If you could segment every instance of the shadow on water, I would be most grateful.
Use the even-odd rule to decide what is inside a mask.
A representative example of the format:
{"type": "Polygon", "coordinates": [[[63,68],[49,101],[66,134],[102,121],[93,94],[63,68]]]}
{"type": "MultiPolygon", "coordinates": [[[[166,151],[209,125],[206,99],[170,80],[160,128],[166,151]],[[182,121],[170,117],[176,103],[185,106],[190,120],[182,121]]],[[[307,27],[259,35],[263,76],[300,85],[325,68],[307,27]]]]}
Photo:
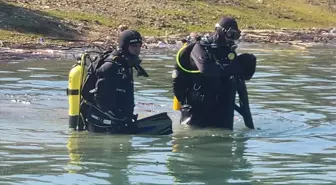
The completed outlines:
{"type": "Polygon", "coordinates": [[[38,34],[46,37],[65,38],[69,38],[73,39],[79,36],[80,34],[74,27],[74,25],[67,23],[56,17],[54,17],[45,12],[37,10],[33,10],[3,2],[0,2],[0,29],[19,32],[24,33],[38,34]]]}

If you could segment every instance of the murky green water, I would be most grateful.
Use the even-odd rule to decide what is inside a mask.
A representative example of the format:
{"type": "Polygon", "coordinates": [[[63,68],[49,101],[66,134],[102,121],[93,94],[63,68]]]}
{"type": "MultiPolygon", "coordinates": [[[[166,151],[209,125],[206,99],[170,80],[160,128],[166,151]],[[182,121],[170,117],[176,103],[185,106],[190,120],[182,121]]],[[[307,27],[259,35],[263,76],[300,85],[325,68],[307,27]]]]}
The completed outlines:
{"type": "Polygon", "coordinates": [[[235,131],[217,130],[192,130],[177,123],[179,113],[172,111],[171,71],[174,63],[174,50],[153,50],[143,55],[144,65],[151,76],[147,79],[136,79],[136,110],[142,117],[166,110],[175,122],[173,136],[116,136],[68,132],[67,109],[68,105],[65,89],[67,85],[67,76],[73,61],[52,60],[0,62],[0,184],[25,184],[29,185],[50,184],[218,184],[336,184],[336,50],[325,48],[302,51],[276,46],[245,45],[240,48],[240,52],[246,51],[255,53],[258,58],[258,67],[254,78],[247,84],[249,89],[252,115],[256,126],[260,130],[249,130],[245,128],[240,116],[235,117],[235,131]]]}

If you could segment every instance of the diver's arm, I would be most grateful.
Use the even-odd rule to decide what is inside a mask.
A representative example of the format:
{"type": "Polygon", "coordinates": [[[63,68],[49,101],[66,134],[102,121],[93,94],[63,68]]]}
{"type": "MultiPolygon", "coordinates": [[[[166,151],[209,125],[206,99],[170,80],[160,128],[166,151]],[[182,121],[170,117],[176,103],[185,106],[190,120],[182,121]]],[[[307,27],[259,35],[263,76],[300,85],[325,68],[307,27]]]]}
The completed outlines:
{"type": "Polygon", "coordinates": [[[205,50],[204,47],[199,44],[196,44],[191,53],[191,58],[194,62],[197,67],[204,76],[215,77],[227,77],[232,76],[232,72],[231,67],[230,65],[222,65],[216,64],[213,60],[208,54],[205,50]]]}
{"type": "Polygon", "coordinates": [[[255,56],[255,55],[247,53],[240,54],[242,55],[237,56],[237,60],[235,62],[239,63],[239,65],[242,69],[241,73],[238,75],[240,76],[245,80],[250,80],[253,76],[256,70],[256,66],[257,60],[255,56]]]}
{"type": "Polygon", "coordinates": [[[97,75],[99,79],[96,84],[96,89],[101,89],[99,92],[99,103],[105,105],[104,107],[108,107],[109,111],[111,111],[117,116],[119,115],[118,114],[116,102],[116,95],[118,80],[119,79],[117,74],[118,72],[118,65],[114,63],[109,62],[105,62],[103,65],[96,70],[96,75],[97,75]]]}
{"type": "Polygon", "coordinates": [[[100,77],[108,77],[116,75],[117,71],[118,73],[118,68],[117,66],[118,64],[110,62],[106,62],[96,70],[96,75],[100,77]]]}

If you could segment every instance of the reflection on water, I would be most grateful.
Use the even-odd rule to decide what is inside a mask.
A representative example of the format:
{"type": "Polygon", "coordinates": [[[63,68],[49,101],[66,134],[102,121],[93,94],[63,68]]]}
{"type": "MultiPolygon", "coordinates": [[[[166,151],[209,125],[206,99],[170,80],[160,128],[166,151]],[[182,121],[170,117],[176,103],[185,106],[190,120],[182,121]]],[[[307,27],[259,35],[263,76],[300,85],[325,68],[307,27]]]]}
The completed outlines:
{"type": "Polygon", "coordinates": [[[0,62],[0,184],[145,184],[336,184],[336,139],[335,135],[336,105],[336,79],[335,50],[331,49],[294,50],[290,48],[275,46],[242,45],[240,52],[252,52],[257,55],[259,64],[254,78],[247,83],[250,95],[251,109],[257,130],[247,130],[238,114],[235,118],[235,131],[209,129],[203,130],[194,130],[177,123],[179,113],[172,111],[171,73],[174,63],[174,51],[161,49],[146,52],[143,56],[143,65],[148,71],[150,78],[136,78],[136,111],[143,116],[165,111],[173,118],[175,133],[171,136],[115,136],[83,133],[70,133],[67,129],[67,98],[64,91],[67,86],[67,75],[74,61],[53,60],[0,62]]]}

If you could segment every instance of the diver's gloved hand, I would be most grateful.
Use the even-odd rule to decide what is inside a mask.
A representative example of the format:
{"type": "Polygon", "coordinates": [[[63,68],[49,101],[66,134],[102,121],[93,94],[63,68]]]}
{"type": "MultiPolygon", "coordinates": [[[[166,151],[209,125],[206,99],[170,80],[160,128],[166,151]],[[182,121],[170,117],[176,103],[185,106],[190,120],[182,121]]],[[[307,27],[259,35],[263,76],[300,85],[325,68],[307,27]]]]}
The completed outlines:
{"type": "Polygon", "coordinates": [[[251,79],[255,71],[256,65],[256,57],[252,54],[245,53],[238,56],[237,56],[236,60],[232,61],[230,64],[230,68],[232,75],[241,77],[245,80],[247,80],[251,79]]]}
{"type": "Polygon", "coordinates": [[[255,73],[257,60],[255,56],[255,55],[247,53],[243,53],[237,57],[236,61],[233,61],[239,64],[238,65],[241,71],[239,71],[239,76],[243,78],[245,80],[250,80],[254,74],[255,73]]]}
{"type": "Polygon", "coordinates": [[[239,62],[235,61],[232,61],[234,62],[231,62],[230,66],[231,74],[235,76],[239,76],[243,75],[244,71],[242,67],[239,62]]]}
{"type": "Polygon", "coordinates": [[[256,62],[256,56],[252,54],[246,53],[242,53],[244,54],[240,54],[237,59],[238,61],[247,63],[251,63],[256,62]]]}

